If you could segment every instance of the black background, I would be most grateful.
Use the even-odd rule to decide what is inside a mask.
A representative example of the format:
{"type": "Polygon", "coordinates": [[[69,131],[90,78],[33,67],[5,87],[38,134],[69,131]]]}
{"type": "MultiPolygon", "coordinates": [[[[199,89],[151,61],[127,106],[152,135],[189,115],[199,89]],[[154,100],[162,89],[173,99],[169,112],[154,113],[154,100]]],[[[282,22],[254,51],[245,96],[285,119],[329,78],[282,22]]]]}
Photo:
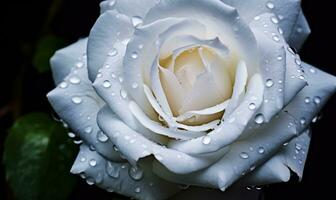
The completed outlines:
{"type": "MultiPolygon", "coordinates": [[[[52,112],[44,95],[54,87],[50,73],[38,74],[30,63],[27,63],[27,56],[38,39],[43,34],[52,33],[65,39],[69,44],[75,41],[80,37],[88,36],[89,31],[99,14],[98,0],[64,0],[60,9],[49,27],[41,31],[51,0],[6,0],[1,2],[1,28],[0,46],[1,50],[0,69],[0,160],[2,160],[3,142],[6,136],[6,131],[11,125],[15,116],[34,111],[52,112]],[[24,77],[21,83],[19,77],[24,77]]],[[[334,135],[336,131],[335,124],[336,98],[333,97],[322,112],[322,120],[312,126],[313,132],[312,141],[302,182],[300,184],[294,179],[288,183],[272,185],[263,189],[266,200],[319,198],[324,199],[333,199],[335,195],[335,176],[336,166],[335,162],[336,156],[334,135]]],[[[335,39],[336,35],[334,30],[335,20],[333,1],[303,0],[303,9],[312,29],[312,33],[300,53],[302,60],[318,67],[336,76],[335,57],[335,39]]],[[[80,180],[70,199],[87,198],[91,197],[99,200],[112,199],[116,196],[105,192],[93,186],[87,186],[84,181],[80,180]]],[[[11,192],[5,182],[5,174],[0,164],[0,199],[13,199],[11,192]]]]}

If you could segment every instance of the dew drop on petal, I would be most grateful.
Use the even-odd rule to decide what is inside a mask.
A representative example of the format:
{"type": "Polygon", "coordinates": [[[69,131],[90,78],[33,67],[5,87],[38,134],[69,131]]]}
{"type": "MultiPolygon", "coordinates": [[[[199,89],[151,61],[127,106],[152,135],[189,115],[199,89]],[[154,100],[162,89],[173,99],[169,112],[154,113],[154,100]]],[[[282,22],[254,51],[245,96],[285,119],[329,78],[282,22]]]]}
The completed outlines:
{"type": "Polygon", "coordinates": [[[93,167],[96,166],[97,163],[96,160],[92,159],[89,161],[89,165],[93,167]]]}
{"type": "Polygon", "coordinates": [[[138,57],[138,53],[137,52],[133,52],[131,55],[131,56],[133,59],[137,59],[138,57]]]}
{"type": "Polygon", "coordinates": [[[245,159],[249,158],[249,156],[246,152],[242,152],[238,155],[243,159],[245,159]]]}
{"type": "Polygon", "coordinates": [[[108,140],[108,139],[107,135],[102,132],[103,131],[98,131],[97,134],[97,139],[101,142],[107,142],[108,140]]]}
{"type": "Polygon", "coordinates": [[[76,65],[77,68],[82,68],[84,65],[84,63],[82,62],[77,62],[76,65]]]}
{"type": "Polygon", "coordinates": [[[304,100],[305,103],[308,104],[310,103],[310,97],[306,97],[304,100]]]}
{"type": "Polygon", "coordinates": [[[257,21],[261,19],[261,17],[259,16],[255,16],[254,19],[255,20],[257,21]]]}
{"type": "Polygon", "coordinates": [[[250,111],[251,110],[255,110],[256,109],[256,105],[254,103],[250,103],[249,106],[250,111]]]}
{"type": "Polygon", "coordinates": [[[112,163],[108,161],[107,163],[106,161],[105,169],[106,167],[106,172],[110,177],[114,178],[118,178],[120,174],[120,172],[118,167],[113,165],[112,163]]]}
{"type": "Polygon", "coordinates": [[[109,82],[111,81],[105,80],[102,85],[104,88],[109,88],[113,85],[109,82]]]}
{"type": "Polygon", "coordinates": [[[321,102],[321,98],[319,96],[315,96],[313,100],[315,104],[320,104],[321,102]]]}
{"type": "Polygon", "coordinates": [[[279,42],[280,41],[280,37],[276,35],[274,35],[273,38],[274,41],[279,42]]]}
{"type": "Polygon", "coordinates": [[[275,7],[275,5],[271,2],[267,2],[266,5],[267,8],[270,9],[274,9],[275,7]]]}
{"type": "Polygon", "coordinates": [[[76,136],[74,133],[70,132],[69,131],[68,136],[71,138],[75,138],[76,136]]]}
{"type": "Polygon", "coordinates": [[[258,124],[262,124],[264,122],[264,118],[263,114],[260,113],[256,115],[255,118],[255,122],[258,124]]]}
{"type": "Polygon", "coordinates": [[[71,99],[74,104],[81,104],[82,103],[82,99],[79,97],[77,96],[73,96],[75,97],[71,97],[73,98],[71,99]]]}
{"type": "Polygon", "coordinates": [[[70,83],[74,84],[78,84],[82,81],[76,76],[72,76],[69,80],[70,83]]]}
{"type": "Polygon", "coordinates": [[[63,89],[68,87],[68,84],[65,82],[63,82],[59,84],[59,87],[63,89]]]}
{"type": "Polygon", "coordinates": [[[209,144],[210,144],[211,140],[211,137],[209,136],[204,136],[202,140],[202,143],[206,145],[209,144]]]}
{"type": "Polygon", "coordinates": [[[93,130],[91,126],[89,126],[85,128],[84,131],[84,132],[88,134],[92,132],[92,130],[93,130]]]}
{"type": "Polygon", "coordinates": [[[131,167],[130,167],[128,172],[130,177],[135,180],[137,180],[137,181],[142,179],[144,171],[143,173],[143,171],[141,167],[137,166],[133,166],[131,167]]]}
{"type": "Polygon", "coordinates": [[[128,95],[126,91],[127,90],[121,89],[120,92],[121,97],[124,99],[126,99],[128,95]]]}
{"type": "Polygon", "coordinates": [[[138,88],[138,85],[135,81],[132,85],[133,90],[134,89],[138,88]]]}
{"type": "Polygon", "coordinates": [[[272,79],[267,79],[266,82],[266,87],[270,88],[271,87],[275,84],[274,83],[272,79]]]}
{"type": "Polygon", "coordinates": [[[113,7],[115,6],[116,2],[116,0],[111,0],[108,2],[108,6],[112,8],[113,7]]]}
{"type": "Polygon", "coordinates": [[[306,121],[306,119],[305,118],[301,118],[300,121],[301,125],[305,125],[306,121]]]}
{"type": "Polygon", "coordinates": [[[280,21],[276,18],[278,17],[272,16],[271,18],[271,22],[275,24],[278,24],[279,22],[280,21]]]}
{"type": "Polygon", "coordinates": [[[141,188],[140,187],[136,187],[134,190],[135,193],[140,193],[141,192],[141,188]]]}
{"type": "Polygon", "coordinates": [[[265,151],[264,147],[259,147],[258,149],[258,153],[261,154],[263,154],[265,151]]]}

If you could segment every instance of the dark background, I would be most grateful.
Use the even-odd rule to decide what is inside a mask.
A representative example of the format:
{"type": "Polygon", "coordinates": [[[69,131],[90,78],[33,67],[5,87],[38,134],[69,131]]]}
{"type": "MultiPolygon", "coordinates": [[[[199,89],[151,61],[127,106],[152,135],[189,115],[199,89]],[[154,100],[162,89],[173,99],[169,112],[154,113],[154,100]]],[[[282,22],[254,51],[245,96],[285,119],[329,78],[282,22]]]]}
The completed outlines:
{"type": "MultiPolygon", "coordinates": [[[[38,73],[31,62],[32,53],[36,50],[36,44],[41,37],[52,34],[64,39],[65,44],[69,44],[75,41],[80,37],[88,36],[89,31],[99,14],[98,0],[53,0],[18,0],[14,1],[6,0],[1,3],[1,31],[0,44],[1,50],[0,73],[0,161],[2,160],[3,144],[9,128],[17,117],[29,112],[40,111],[50,113],[51,109],[45,97],[46,93],[53,88],[53,84],[50,72],[38,73]],[[50,11],[50,7],[57,8],[50,11]],[[55,11],[54,15],[49,14],[55,11]],[[58,1],[62,4],[57,5],[58,1]]],[[[334,137],[336,133],[335,122],[336,101],[334,96],[322,112],[322,120],[312,126],[313,132],[313,137],[302,182],[298,183],[294,178],[290,183],[272,185],[264,188],[265,200],[318,198],[329,199],[335,197],[334,187],[336,165],[334,161],[336,155],[334,137]]],[[[300,53],[302,60],[318,67],[336,76],[335,57],[335,22],[333,1],[324,1],[320,3],[315,0],[303,0],[303,9],[312,29],[312,33],[300,53]]],[[[99,200],[120,198],[120,196],[107,193],[93,186],[88,186],[83,180],[79,180],[70,199],[87,198],[91,197],[99,200]]],[[[4,166],[0,164],[0,199],[14,200],[10,187],[6,184],[4,166]]]]}

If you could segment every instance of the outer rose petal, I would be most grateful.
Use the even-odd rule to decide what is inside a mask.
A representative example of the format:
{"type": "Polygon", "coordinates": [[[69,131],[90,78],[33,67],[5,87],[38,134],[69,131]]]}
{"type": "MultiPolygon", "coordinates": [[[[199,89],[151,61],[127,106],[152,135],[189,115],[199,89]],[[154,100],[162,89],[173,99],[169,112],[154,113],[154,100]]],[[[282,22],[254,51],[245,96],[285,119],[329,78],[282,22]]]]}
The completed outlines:
{"type": "Polygon", "coordinates": [[[84,178],[85,178],[88,184],[95,184],[102,188],[103,188],[110,192],[116,192],[120,194],[142,200],[161,200],[166,199],[180,190],[177,185],[166,181],[158,177],[152,173],[152,169],[151,159],[143,160],[137,164],[137,168],[132,167],[129,163],[125,162],[124,163],[114,162],[106,160],[96,152],[91,150],[85,145],[81,145],[80,151],[74,164],[71,170],[72,173],[79,174],[84,178]]]}
{"type": "Polygon", "coordinates": [[[117,41],[124,42],[125,46],[133,33],[134,29],[128,17],[124,15],[118,13],[114,11],[108,11],[101,15],[96,22],[91,31],[89,36],[87,50],[89,79],[93,82],[95,79],[99,69],[102,68],[105,61],[109,56],[117,56],[121,59],[123,58],[123,54],[119,55],[118,56],[119,52],[115,51],[114,46],[117,41]]]}
{"type": "Polygon", "coordinates": [[[69,46],[59,50],[54,54],[50,60],[51,67],[53,75],[53,78],[56,85],[63,81],[64,78],[70,73],[72,68],[77,64],[78,66],[82,66],[83,64],[81,60],[84,53],[85,55],[86,51],[87,43],[87,38],[83,39],[81,39],[75,43],[69,46]]]}
{"type": "Polygon", "coordinates": [[[96,122],[97,113],[104,104],[104,103],[96,94],[92,87],[90,82],[87,77],[87,66],[85,60],[80,60],[81,62],[80,68],[76,66],[77,59],[82,59],[82,56],[78,58],[73,58],[72,66],[75,66],[72,71],[64,80],[61,84],[47,95],[50,102],[57,114],[67,123],[74,133],[75,133],[88,145],[95,149],[105,157],[117,161],[121,160],[119,153],[114,151],[111,141],[100,142],[97,135],[102,134],[96,122]]]}
{"type": "Polygon", "coordinates": [[[236,8],[241,16],[248,22],[251,22],[256,17],[262,14],[271,12],[275,14],[279,20],[279,24],[284,32],[284,36],[286,40],[290,45],[295,47],[296,49],[300,49],[303,43],[309,34],[310,30],[305,18],[302,12],[300,5],[301,0],[251,0],[247,1],[235,0],[220,0],[236,8]]]}

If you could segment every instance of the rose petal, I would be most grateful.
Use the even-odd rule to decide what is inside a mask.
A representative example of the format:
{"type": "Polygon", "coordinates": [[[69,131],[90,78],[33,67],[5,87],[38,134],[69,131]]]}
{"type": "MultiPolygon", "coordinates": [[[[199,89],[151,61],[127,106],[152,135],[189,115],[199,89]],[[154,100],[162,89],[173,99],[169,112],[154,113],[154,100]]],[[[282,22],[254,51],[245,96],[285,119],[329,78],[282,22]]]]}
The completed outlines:
{"type": "Polygon", "coordinates": [[[134,29],[128,17],[124,15],[118,13],[114,11],[108,11],[101,15],[96,22],[91,31],[89,36],[87,49],[89,78],[93,82],[97,74],[99,69],[102,68],[105,61],[109,56],[114,56],[118,55],[118,57],[122,58],[123,54],[119,55],[117,54],[121,53],[115,50],[114,46],[117,41],[123,41],[125,46],[133,33],[134,29]]]}
{"type": "MultiPolygon", "coordinates": [[[[97,125],[96,118],[98,112],[104,103],[96,94],[92,87],[90,82],[87,77],[87,70],[86,63],[83,63],[82,68],[75,67],[69,75],[64,80],[61,84],[47,95],[49,101],[56,112],[69,126],[73,132],[77,134],[84,142],[85,144],[89,145],[105,157],[117,161],[121,160],[119,154],[113,150],[113,143],[109,140],[101,142],[98,137],[101,131],[97,125]]],[[[74,66],[75,62],[71,65],[74,66]]]]}
{"type": "Polygon", "coordinates": [[[288,41],[293,47],[299,50],[300,50],[311,31],[308,23],[304,15],[302,10],[301,10],[296,23],[292,31],[288,41]]]}
{"type": "Polygon", "coordinates": [[[215,130],[209,133],[206,137],[197,138],[192,140],[186,141],[174,141],[170,142],[168,146],[179,151],[194,155],[206,153],[214,152],[234,142],[242,133],[244,131],[247,124],[256,113],[262,102],[263,90],[264,90],[262,81],[260,75],[256,73],[251,79],[248,85],[247,92],[242,102],[232,113],[228,118],[228,120],[224,120],[215,130]],[[255,109],[250,109],[248,108],[251,103],[255,104],[255,109]],[[209,141],[210,138],[210,143],[206,142],[204,145],[204,140],[209,141]]]}
{"type": "Polygon", "coordinates": [[[250,75],[256,72],[258,64],[258,57],[255,51],[248,51],[251,49],[256,49],[256,42],[252,32],[246,24],[239,17],[237,10],[224,4],[218,0],[209,1],[197,0],[193,0],[191,4],[189,0],[182,0],[178,1],[170,0],[162,0],[150,10],[144,19],[144,24],[148,24],[167,17],[175,17],[196,20],[202,24],[205,24],[207,28],[207,37],[210,38],[218,37],[220,41],[227,46],[232,54],[241,56],[237,59],[243,60],[250,64],[248,70],[250,75]]]}
{"type": "Polygon", "coordinates": [[[84,39],[81,39],[75,43],[69,46],[59,50],[55,52],[55,53],[50,60],[50,61],[53,77],[55,84],[58,84],[63,81],[63,80],[71,71],[71,69],[77,65],[81,68],[84,64],[82,63],[87,61],[83,57],[83,56],[86,52],[87,40],[87,38],[84,39]]]}
{"type": "Polygon", "coordinates": [[[236,8],[243,19],[249,22],[255,20],[259,20],[259,15],[266,13],[273,13],[277,17],[279,25],[283,31],[284,37],[290,44],[294,46],[298,49],[300,49],[302,42],[306,37],[309,33],[309,28],[305,21],[306,21],[302,13],[299,0],[251,0],[247,1],[233,0],[222,0],[222,2],[226,3],[236,8]],[[298,27],[298,26],[302,28],[302,33],[297,36],[296,38],[293,34],[298,27]]]}
{"type": "Polygon", "coordinates": [[[176,193],[180,190],[176,184],[170,183],[158,177],[152,173],[152,163],[151,159],[143,160],[136,165],[136,167],[126,163],[115,162],[106,160],[96,152],[91,150],[85,145],[81,145],[80,151],[72,168],[71,172],[75,174],[80,174],[82,178],[85,178],[88,184],[94,184],[110,192],[115,192],[130,197],[143,200],[150,200],[165,199],[176,193]]]}
{"type": "Polygon", "coordinates": [[[154,6],[157,2],[157,0],[106,0],[108,1],[103,1],[100,3],[101,13],[102,13],[113,10],[113,11],[117,11],[131,18],[133,17],[137,17],[142,18],[147,14],[148,10],[154,6]]]}
{"type": "Polygon", "coordinates": [[[153,154],[157,160],[161,163],[168,169],[176,173],[183,174],[190,173],[207,167],[222,157],[230,148],[223,148],[216,152],[209,154],[191,156],[182,152],[181,152],[161,146],[149,140],[142,136],[142,134],[135,131],[130,128],[124,123],[116,118],[111,116],[111,110],[104,108],[98,115],[98,124],[102,129],[111,139],[119,150],[125,157],[129,162],[134,163],[140,159],[148,156],[153,154]],[[177,159],[180,162],[176,162],[177,159]]]}

